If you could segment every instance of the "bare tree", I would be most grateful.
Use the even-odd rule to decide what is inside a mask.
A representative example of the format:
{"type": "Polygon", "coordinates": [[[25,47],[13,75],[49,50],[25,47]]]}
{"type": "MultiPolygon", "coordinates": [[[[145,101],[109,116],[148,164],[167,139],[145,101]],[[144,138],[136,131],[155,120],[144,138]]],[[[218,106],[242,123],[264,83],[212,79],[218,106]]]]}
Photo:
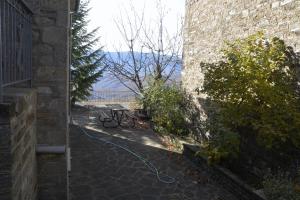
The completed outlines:
{"type": "Polygon", "coordinates": [[[161,80],[165,82],[169,80],[174,73],[178,64],[181,64],[182,44],[182,33],[181,35],[182,20],[179,20],[180,24],[177,24],[177,32],[172,35],[169,33],[165,26],[165,18],[167,15],[166,7],[161,3],[161,0],[157,1],[157,9],[158,17],[154,27],[158,27],[153,30],[151,25],[148,29],[144,29],[144,37],[145,39],[143,43],[145,45],[146,49],[150,51],[151,58],[152,62],[148,67],[149,73],[154,80],[161,80]]]}
{"type": "Polygon", "coordinates": [[[177,66],[181,64],[182,46],[181,32],[182,20],[179,20],[180,24],[177,27],[177,32],[171,36],[165,26],[165,18],[167,14],[165,7],[162,4],[160,0],[157,0],[157,20],[154,21],[154,24],[146,24],[144,14],[144,9],[139,14],[131,4],[130,11],[126,10],[123,14],[121,13],[119,18],[114,21],[128,50],[129,51],[125,54],[117,50],[114,55],[110,54],[107,56],[106,63],[110,72],[126,87],[137,94],[141,94],[150,79],[156,81],[160,80],[165,82],[169,81],[177,68],[177,66]]]}

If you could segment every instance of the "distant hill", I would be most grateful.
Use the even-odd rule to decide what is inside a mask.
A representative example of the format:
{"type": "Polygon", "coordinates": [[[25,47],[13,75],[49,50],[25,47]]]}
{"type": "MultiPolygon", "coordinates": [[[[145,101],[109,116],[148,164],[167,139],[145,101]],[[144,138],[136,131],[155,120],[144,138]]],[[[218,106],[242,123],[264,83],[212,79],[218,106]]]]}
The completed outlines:
{"type": "MultiPolygon", "coordinates": [[[[108,72],[106,72],[108,71],[104,72],[103,76],[97,83],[93,85],[93,89],[96,90],[123,90],[125,91],[130,90],[124,86],[120,81],[108,72]]],[[[181,80],[181,71],[182,65],[178,65],[177,64],[176,69],[172,77],[171,76],[171,80],[178,82],[181,80]]],[[[109,54],[111,58],[117,60],[118,58],[118,53],[116,52],[106,52],[107,56],[109,54]]],[[[121,51],[120,56],[125,57],[127,56],[129,52],[122,52],[121,51]]],[[[136,56],[141,56],[140,53],[136,53],[136,56]]],[[[143,54],[146,56],[147,56],[147,54],[143,54]]]]}

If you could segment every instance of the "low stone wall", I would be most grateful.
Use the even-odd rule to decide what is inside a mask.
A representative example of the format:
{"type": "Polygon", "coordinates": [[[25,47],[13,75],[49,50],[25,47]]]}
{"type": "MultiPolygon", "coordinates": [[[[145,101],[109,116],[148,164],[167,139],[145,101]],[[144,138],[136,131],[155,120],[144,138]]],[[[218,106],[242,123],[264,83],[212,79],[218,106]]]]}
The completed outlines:
{"type": "Polygon", "coordinates": [[[32,200],[36,199],[37,193],[37,172],[36,149],[36,91],[29,89],[10,89],[5,91],[5,100],[6,104],[1,104],[0,107],[0,186],[0,199],[3,200],[32,200]]]}
{"type": "Polygon", "coordinates": [[[224,189],[236,196],[239,200],[266,200],[261,196],[254,192],[255,190],[245,183],[239,178],[231,172],[228,170],[222,167],[217,165],[213,165],[209,166],[206,162],[208,161],[198,155],[196,158],[195,153],[200,150],[195,146],[188,145],[184,145],[184,149],[183,154],[196,164],[199,168],[209,171],[212,179],[217,183],[221,185],[224,189]]]}
{"type": "Polygon", "coordinates": [[[268,149],[258,144],[257,140],[253,134],[249,132],[245,132],[240,135],[239,159],[231,160],[231,162],[224,165],[229,169],[240,176],[241,178],[249,180],[254,184],[258,182],[261,182],[266,173],[270,170],[275,173],[279,171],[288,171],[291,176],[296,176],[299,167],[300,155],[300,150],[291,146],[289,150],[287,146],[280,150],[273,149],[268,149]]]}

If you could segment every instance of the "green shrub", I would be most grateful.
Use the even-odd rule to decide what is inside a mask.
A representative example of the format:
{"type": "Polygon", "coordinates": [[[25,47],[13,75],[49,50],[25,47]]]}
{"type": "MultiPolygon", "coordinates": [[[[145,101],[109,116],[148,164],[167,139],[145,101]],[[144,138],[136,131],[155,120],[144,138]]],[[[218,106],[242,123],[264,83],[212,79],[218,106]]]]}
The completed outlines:
{"type": "Polygon", "coordinates": [[[255,135],[259,144],[271,149],[284,149],[291,146],[300,147],[300,99],[298,82],[296,69],[299,67],[299,59],[296,55],[291,47],[286,46],[284,42],[276,37],[269,40],[260,32],[245,39],[240,39],[227,44],[223,51],[224,56],[221,62],[210,64],[202,64],[203,70],[205,77],[204,84],[202,90],[208,96],[207,101],[212,102],[215,106],[215,110],[213,114],[208,113],[207,127],[212,139],[209,143],[209,152],[212,149],[220,154],[216,157],[225,157],[234,153],[239,148],[227,148],[222,145],[239,145],[236,141],[241,130],[247,130],[255,135]],[[224,154],[223,149],[229,150],[234,152],[224,154]],[[220,140],[227,140],[221,145],[220,140]]]}
{"type": "Polygon", "coordinates": [[[295,187],[293,182],[287,173],[282,173],[282,172],[275,175],[273,175],[270,173],[265,176],[263,182],[264,192],[268,200],[300,200],[300,193],[295,190],[295,187]]]}
{"type": "Polygon", "coordinates": [[[239,154],[240,138],[238,134],[227,127],[222,123],[224,120],[216,104],[210,102],[206,105],[207,119],[204,125],[204,131],[210,133],[208,138],[209,139],[202,143],[202,147],[204,151],[198,152],[203,156],[207,158],[209,163],[217,163],[226,158],[237,158],[239,154]]]}
{"type": "Polygon", "coordinates": [[[155,82],[149,86],[149,88],[145,90],[144,95],[142,102],[145,108],[150,112],[152,120],[155,126],[155,130],[160,133],[167,134],[174,134],[180,136],[187,135],[188,131],[186,126],[184,114],[184,109],[185,95],[183,91],[179,87],[175,85],[167,85],[161,82],[155,82]]]}

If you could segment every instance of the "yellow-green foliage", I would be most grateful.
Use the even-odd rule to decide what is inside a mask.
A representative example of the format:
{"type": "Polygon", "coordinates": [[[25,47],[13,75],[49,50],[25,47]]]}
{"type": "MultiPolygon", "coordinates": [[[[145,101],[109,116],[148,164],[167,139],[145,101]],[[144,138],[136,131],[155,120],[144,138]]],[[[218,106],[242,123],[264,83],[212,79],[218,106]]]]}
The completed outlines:
{"type": "MultiPolygon", "coordinates": [[[[217,105],[217,114],[213,115],[218,124],[230,132],[239,133],[240,130],[247,129],[254,133],[258,142],[268,148],[280,148],[291,145],[296,147],[300,147],[300,109],[299,92],[296,68],[299,67],[299,59],[296,55],[291,47],[286,46],[283,40],[275,37],[271,39],[266,39],[263,33],[258,33],[245,39],[240,39],[233,42],[227,43],[223,51],[224,56],[221,62],[212,64],[203,64],[203,70],[205,74],[204,86],[202,91],[208,95],[208,100],[217,105]]],[[[211,130],[217,131],[210,127],[212,136],[214,134],[211,130]]],[[[210,126],[215,123],[209,123],[210,126]]]]}
{"type": "Polygon", "coordinates": [[[185,124],[184,113],[184,105],[185,96],[178,86],[174,85],[167,85],[161,82],[156,82],[150,85],[150,86],[144,93],[143,105],[150,111],[152,120],[154,123],[156,131],[163,133],[179,135],[187,135],[187,129],[185,124]]]}
{"type": "Polygon", "coordinates": [[[207,141],[206,139],[202,145],[204,151],[198,152],[203,156],[207,157],[209,163],[215,163],[219,162],[224,159],[229,158],[237,158],[240,148],[240,138],[238,133],[229,127],[224,124],[225,119],[221,109],[214,103],[210,101],[206,104],[207,119],[204,124],[204,131],[210,133],[207,141]]]}

